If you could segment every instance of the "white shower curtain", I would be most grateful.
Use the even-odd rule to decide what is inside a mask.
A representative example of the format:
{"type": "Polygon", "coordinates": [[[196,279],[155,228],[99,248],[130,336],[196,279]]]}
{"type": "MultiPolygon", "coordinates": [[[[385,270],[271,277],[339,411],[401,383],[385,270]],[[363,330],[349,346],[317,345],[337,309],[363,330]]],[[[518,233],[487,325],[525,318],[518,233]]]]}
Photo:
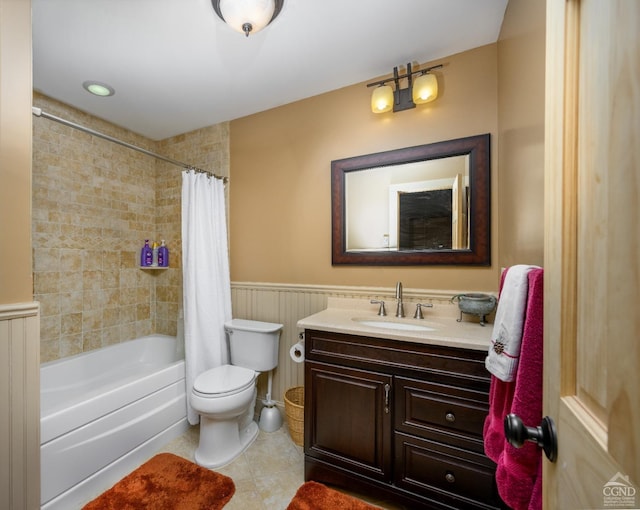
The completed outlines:
{"type": "Polygon", "coordinates": [[[191,407],[189,399],[195,380],[199,374],[211,368],[227,363],[228,357],[223,323],[232,317],[224,184],[222,180],[191,171],[183,171],[182,176],[182,225],[183,293],[185,350],[187,405],[187,417],[190,424],[199,423],[199,415],[191,407]]]}

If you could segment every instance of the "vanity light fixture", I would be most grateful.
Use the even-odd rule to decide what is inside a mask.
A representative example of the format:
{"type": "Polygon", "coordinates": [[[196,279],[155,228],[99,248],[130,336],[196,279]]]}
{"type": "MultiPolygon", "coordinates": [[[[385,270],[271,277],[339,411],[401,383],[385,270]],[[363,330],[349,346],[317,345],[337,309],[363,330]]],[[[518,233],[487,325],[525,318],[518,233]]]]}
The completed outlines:
{"type": "Polygon", "coordinates": [[[371,108],[373,113],[384,113],[392,110],[394,103],[394,92],[391,85],[381,84],[375,88],[372,94],[371,101],[371,108]]]}
{"type": "Polygon", "coordinates": [[[250,33],[254,34],[261,30],[273,21],[278,15],[282,8],[284,0],[211,0],[213,8],[219,17],[236,31],[243,33],[248,37],[250,33]]]}
{"type": "Polygon", "coordinates": [[[416,78],[413,84],[412,99],[415,104],[424,104],[436,99],[438,94],[438,85],[436,76],[433,74],[425,71],[416,78]]]}
{"type": "Polygon", "coordinates": [[[82,85],[84,89],[92,94],[100,97],[104,97],[113,96],[115,92],[114,88],[107,84],[101,82],[93,81],[84,81],[82,85]]]}
{"type": "Polygon", "coordinates": [[[372,113],[384,113],[392,110],[396,112],[412,108],[419,104],[423,104],[435,100],[438,94],[438,85],[436,76],[430,71],[444,67],[442,64],[413,72],[411,63],[407,63],[405,74],[399,74],[398,67],[394,67],[393,77],[367,84],[367,87],[376,87],[372,93],[371,104],[372,113]],[[407,88],[401,88],[399,81],[406,78],[408,84],[407,88]],[[394,82],[395,90],[388,83],[394,82]],[[414,80],[413,75],[420,75],[414,80]]]}

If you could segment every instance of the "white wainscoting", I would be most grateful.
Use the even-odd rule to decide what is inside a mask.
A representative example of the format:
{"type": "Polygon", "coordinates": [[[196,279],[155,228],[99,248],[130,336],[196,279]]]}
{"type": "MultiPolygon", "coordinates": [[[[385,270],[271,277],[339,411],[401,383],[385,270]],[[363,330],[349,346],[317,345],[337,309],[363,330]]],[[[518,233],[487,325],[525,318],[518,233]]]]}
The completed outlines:
{"type": "Polygon", "coordinates": [[[40,419],[39,406],[40,398],[39,311],[38,303],[23,303],[19,304],[0,305],[0,508],[10,510],[30,510],[39,508],[40,500],[40,419]]]}
{"type": "MultiPolygon", "coordinates": [[[[298,320],[325,309],[328,297],[336,297],[366,299],[383,299],[387,301],[388,310],[392,310],[394,305],[393,296],[396,288],[321,286],[307,285],[231,282],[233,318],[238,318],[280,323],[284,325],[280,340],[279,363],[273,378],[272,398],[278,402],[283,404],[285,391],[291,387],[304,385],[304,363],[293,363],[289,356],[290,347],[298,341],[300,331],[297,327],[298,320]]],[[[447,302],[455,292],[449,291],[425,291],[413,289],[405,289],[404,295],[405,299],[447,302]]],[[[267,390],[267,376],[263,374],[259,377],[258,394],[260,399],[265,397],[267,390]]]]}

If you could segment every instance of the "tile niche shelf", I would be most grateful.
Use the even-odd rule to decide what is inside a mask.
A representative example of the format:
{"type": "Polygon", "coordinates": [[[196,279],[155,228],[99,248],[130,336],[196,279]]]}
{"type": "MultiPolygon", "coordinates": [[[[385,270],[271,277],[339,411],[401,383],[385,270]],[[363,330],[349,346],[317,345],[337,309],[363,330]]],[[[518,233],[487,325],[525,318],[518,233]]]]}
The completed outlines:
{"type": "Polygon", "coordinates": [[[139,269],[146,270],[165,270],[171,268],[168,266],[138,266],[139,269]]]}

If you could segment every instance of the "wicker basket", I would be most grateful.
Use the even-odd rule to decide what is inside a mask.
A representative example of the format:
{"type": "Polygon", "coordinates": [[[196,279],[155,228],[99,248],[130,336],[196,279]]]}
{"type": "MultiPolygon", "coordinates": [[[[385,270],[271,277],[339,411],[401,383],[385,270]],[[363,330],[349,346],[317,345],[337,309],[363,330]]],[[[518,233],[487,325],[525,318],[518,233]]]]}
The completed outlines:
{"type": "Polygon", "coordinates": [[[302,447],[304,443],[304,389],[303,385],[298,387],[292,387],[286,391],[284,396],[287,421],[289,432],[294,443],[302,447]]]}

